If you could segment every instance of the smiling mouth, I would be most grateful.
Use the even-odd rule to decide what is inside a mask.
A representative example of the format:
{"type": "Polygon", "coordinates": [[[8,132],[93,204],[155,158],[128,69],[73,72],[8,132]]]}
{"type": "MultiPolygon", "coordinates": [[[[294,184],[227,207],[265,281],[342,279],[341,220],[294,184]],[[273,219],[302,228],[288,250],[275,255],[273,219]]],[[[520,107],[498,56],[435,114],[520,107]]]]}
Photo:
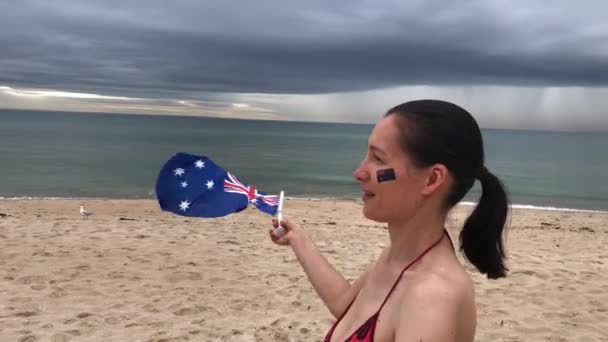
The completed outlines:
{"type": "Polygon", "coordinates": [[[370,199],[374,197],[375,195],[374,193],[369,191],[363,190],[362,191],[362,197],[363,201],[369,200],[370,199]]]}

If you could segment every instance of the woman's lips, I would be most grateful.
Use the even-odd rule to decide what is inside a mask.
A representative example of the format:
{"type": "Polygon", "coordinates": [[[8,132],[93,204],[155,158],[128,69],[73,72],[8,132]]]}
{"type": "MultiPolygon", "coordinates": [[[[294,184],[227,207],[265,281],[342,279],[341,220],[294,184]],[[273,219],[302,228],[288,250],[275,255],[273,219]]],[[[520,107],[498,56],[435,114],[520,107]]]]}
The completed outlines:
{"type": "Polygon", "coordinates": [[[376,195],[373,192],[365,190],[362,190],[362,200],[365,201],[366,201],[374,197],[376,195]]]}

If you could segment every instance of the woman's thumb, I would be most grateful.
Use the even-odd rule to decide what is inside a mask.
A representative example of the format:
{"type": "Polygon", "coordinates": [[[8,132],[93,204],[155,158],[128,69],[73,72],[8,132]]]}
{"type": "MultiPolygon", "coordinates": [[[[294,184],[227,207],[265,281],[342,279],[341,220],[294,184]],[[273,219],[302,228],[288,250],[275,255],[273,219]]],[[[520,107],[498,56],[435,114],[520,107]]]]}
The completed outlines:
{"type": "Polygon", "coordinates": [[[292,228],[292,224],[290,220],[285,218],[284,217],[281,221],[280,226],[284,227],[289,230],[292,228]]]}
{"type": "Polygon", "coordinates": [[[282,226],[279,226],[281,227],[276,228],[273,233],[277,238],[281,238],[282,237],[286,234],[287,230],[282,226]]]}

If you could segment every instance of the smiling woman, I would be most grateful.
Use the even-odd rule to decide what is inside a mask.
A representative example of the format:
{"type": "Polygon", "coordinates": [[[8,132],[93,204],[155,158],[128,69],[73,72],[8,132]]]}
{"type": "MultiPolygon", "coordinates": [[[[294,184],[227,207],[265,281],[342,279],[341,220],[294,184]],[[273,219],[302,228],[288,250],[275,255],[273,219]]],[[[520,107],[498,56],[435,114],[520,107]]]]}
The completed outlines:
{"type": "MultiPolygon", "coordinates": [[[[465,223],[460,236],[460,247],[469,261],[482,273],[493,279],[506,276],[502,236],[507,213],[507,197],[501,182],[485,166],[481,133],[474,119],[467,111],[452,103],[435,100],[422,100],[404,103],[391,109],[376,125],[370,136],[366,156],[354,173],[356,180],[360,182],[363,194],[363,213],[366,218],[387,224],[389,240],[378,259],[352,284],[334,270],[320,253],[307,231],[286,219],[279,224],[288,230],[285,235],[277,236],[270,230],[271,238],[277,244],[291,246],[314,288],[337,320],[325,337],[325,342],[418,341],[468,342],[475,340],[476,314],[473,284],[457,257],[451,240],[445,227],[447,213],[471,188],[476,179],[482,183],[482,194],[478,205],[465,223]]],[[[278,227],[279,223],[274,219],[273,226],[278,227]]]]}

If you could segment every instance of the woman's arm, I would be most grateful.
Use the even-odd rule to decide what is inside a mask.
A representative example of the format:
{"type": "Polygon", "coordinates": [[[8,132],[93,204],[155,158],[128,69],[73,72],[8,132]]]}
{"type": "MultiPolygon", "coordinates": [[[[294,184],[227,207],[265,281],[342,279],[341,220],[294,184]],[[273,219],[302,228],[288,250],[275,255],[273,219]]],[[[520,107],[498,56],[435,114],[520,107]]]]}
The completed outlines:
{"type": "MultiPolygon", "coordinates": [[[[271,230],[271,239],[276,243],[282,245],[290,245],[313,287],[329,310],[335,317],[339,317],[344,311],[359,291],[371,267],[367,270],[355,281],[351,284],[338,272],[333,268],[322,254],[308,233],[298,225],[287,220],[282,220],[282,226],[288,231],[282,236],[276,237],[271,230]]],[[[273,221],[274,226],[277,227],[276,221],[273,221]]]]}
{"type": "Polygon", "coordinates": [[[332,266],[320,252],[312,240],[313,239],[307,238],[292,244],[292,248],[306,275],[316,291],[334,317],[339,318],[360,290],[368,273],[371,268],[369,268],[356,280],[351,284],[338,272],[332,266]]]}

